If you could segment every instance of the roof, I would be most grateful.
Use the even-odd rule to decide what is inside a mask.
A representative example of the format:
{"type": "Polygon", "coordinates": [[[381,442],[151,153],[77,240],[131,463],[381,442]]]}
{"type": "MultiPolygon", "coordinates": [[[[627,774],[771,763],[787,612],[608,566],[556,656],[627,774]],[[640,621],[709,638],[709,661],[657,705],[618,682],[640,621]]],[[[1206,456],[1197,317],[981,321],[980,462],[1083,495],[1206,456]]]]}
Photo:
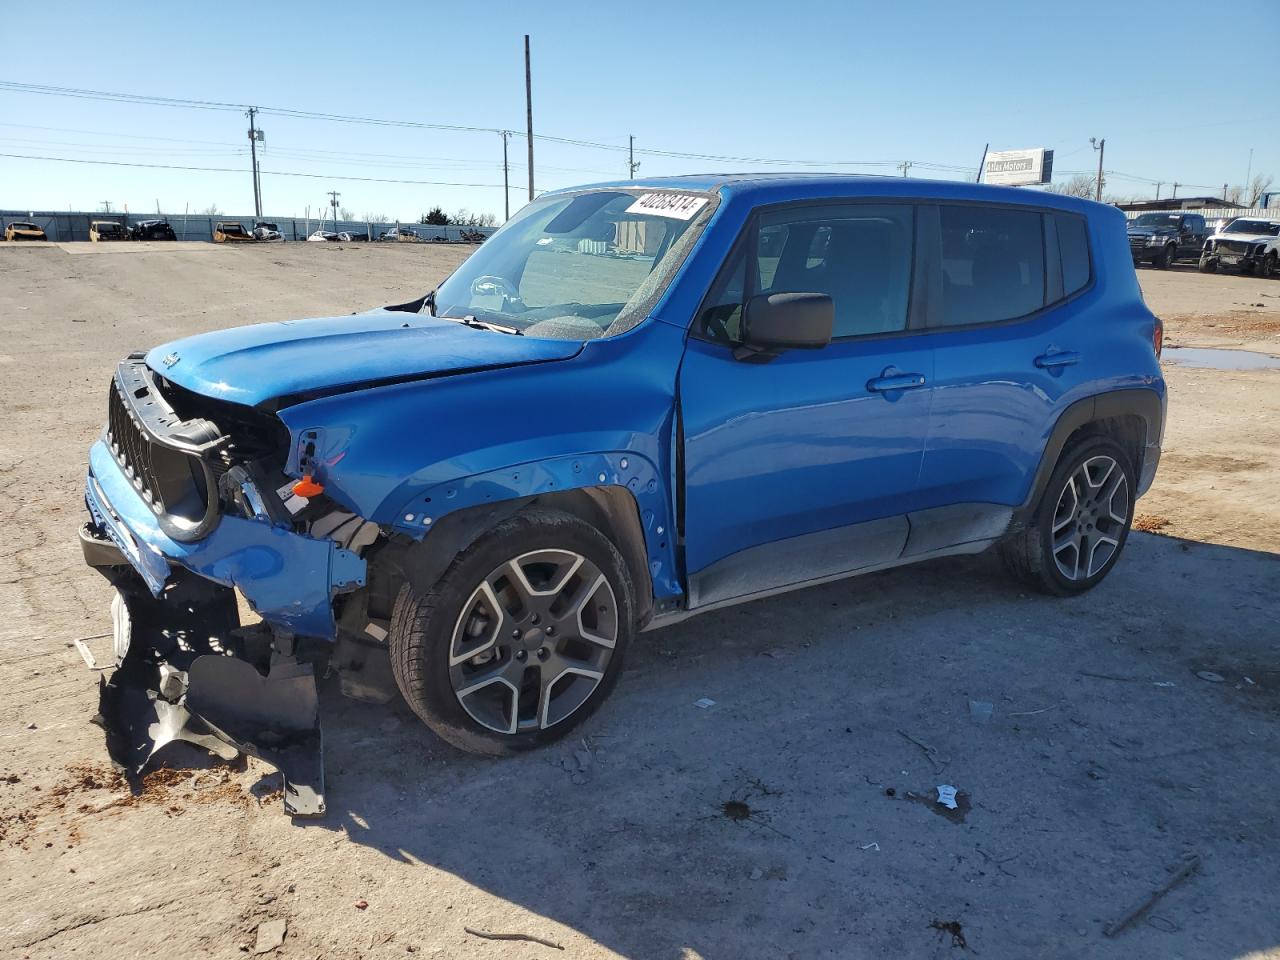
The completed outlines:
{"type": "Polygon", "coordinates": [[[594,189],[681,190],[720,194],[724,197],[747,198],[754,204],[846,197],[926,198],[942,200],[979,200],[1056,207],[1083,213],[1091,208],[1102,207],[1114,210],[1111,206],[1040,190],[998,186],[951,180],[934,180],[861,174],[774,172],[747,172],[743,173],[713,173],[598,183],[555,190],[552,194],[594,189]]]}

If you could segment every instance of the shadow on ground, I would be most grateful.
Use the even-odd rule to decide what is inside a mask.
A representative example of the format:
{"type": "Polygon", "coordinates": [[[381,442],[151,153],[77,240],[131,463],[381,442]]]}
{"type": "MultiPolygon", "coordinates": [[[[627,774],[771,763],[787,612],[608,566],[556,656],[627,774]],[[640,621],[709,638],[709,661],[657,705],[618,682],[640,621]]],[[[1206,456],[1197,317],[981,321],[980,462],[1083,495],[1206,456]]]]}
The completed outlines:
{"type": "Polygon", "coordinates": [[[1085,597],[1061,601],[1018,592],[990,556],[947,561],[851,580],[702,617],[638,639],[613,700],[568,743],[513,760],[490,761],[457,753],[424,731],[401,703],[386,711],[347,702],[326,690],[330,815],[301,827],[309,834],[337,831],[399,863],[428,865],[575,931],[629,958],[918,956],[967,948],[980,956],[1237,956],[1280,945],[1280,921],[1270,894],[1280,883],[1274,798],[1280,783],[1273,746],[1280,726],[1280,653],[1275,594],[1280,578],[1276,555],[1135,534],[1126,557],[1105,585],[1085,597]],[[1161,884],[1185,854],[1201,855],[1203,868],[1116,940],[1101,931],[1161,884]],[[947,817],[934,800],[939,783],[958,787],[968,811],[947,817]],[[993,704],[990,722],[973,718],[970,700],[993,704]]]}

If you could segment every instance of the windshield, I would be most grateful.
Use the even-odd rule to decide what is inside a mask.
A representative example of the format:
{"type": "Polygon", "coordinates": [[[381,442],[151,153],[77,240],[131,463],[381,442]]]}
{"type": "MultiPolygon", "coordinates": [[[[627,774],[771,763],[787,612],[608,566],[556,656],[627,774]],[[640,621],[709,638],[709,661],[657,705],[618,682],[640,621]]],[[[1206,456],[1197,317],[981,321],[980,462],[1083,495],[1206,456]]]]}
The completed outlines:
{"type": "Polygon", "coordinates": [[[545,197],[527,205],[442,284],[435,294],[435,314],[458,319],[468,316],[511,328],[531,336],[584,340],[622,332],[642,321],[682,262],[714,208],[708,195],[664,191],[599,190],[582,193],[545,197]]]}
{"type": "Polygon", "coordinates": [[[1179,223],[1179,216],[1168,214],[1143,214],[1134,221],[1134,225],[1141,226],[1160,226],[1177,227],[1179,223]]]}
{"type": "Polygon", "coordinates": [[[1266,221],[1237,219],[1230,223],[1222,232],[1227,233],[1280,236],[1280,221],[1266,221]]]}

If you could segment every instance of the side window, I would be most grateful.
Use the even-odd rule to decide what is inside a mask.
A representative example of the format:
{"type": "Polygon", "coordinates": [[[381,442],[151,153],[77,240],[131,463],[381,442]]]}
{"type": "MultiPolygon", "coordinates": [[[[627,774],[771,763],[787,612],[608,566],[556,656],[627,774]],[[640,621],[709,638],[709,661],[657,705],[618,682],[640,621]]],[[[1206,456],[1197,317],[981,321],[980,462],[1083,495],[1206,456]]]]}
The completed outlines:
{"type": "Polygon", "coordinates": [[[910,205],[843,204],[822,207],[785,209],[760,216],[760,267],[752,293],[808,292],[829,294],[834,305],[833,339],[904,330],[906,326],[914,240],[914,211],[910,205]]]}
{"type": "Polygon", "coordinates": [[[1086,221],[1082,217],[1059,213],[1053,215],[1057,230],[1058,245],[1061,255],[1063,286],[1063,296],[1069,296],[1086,286],[1089,282],[1091,273],[1086,221]]]}
{"type": "Polygon", "coordinates": [[[939,325],[958,326],[996,322],[1017,318],[1036,311],[1045,305],[1045,248],[1041,214],[1036,211],[976,205],[941,205],[940,213],[943,301],[939,325]]]}

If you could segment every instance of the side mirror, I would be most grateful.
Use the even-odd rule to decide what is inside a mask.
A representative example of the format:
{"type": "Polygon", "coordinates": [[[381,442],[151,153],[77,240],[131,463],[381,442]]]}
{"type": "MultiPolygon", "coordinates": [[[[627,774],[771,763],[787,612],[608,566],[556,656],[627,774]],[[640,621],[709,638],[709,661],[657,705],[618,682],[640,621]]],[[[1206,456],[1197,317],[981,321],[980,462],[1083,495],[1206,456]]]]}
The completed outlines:
{"type": "Polygon", "coordinates": [[[820,293],[793,292],[756,295],[747,302],[744,314],[743,335],[745,347],[757,352],[775,352],[782,349],[818,349],[830,343],[833,329],[834,307],[831,296],[820,293]]]}

